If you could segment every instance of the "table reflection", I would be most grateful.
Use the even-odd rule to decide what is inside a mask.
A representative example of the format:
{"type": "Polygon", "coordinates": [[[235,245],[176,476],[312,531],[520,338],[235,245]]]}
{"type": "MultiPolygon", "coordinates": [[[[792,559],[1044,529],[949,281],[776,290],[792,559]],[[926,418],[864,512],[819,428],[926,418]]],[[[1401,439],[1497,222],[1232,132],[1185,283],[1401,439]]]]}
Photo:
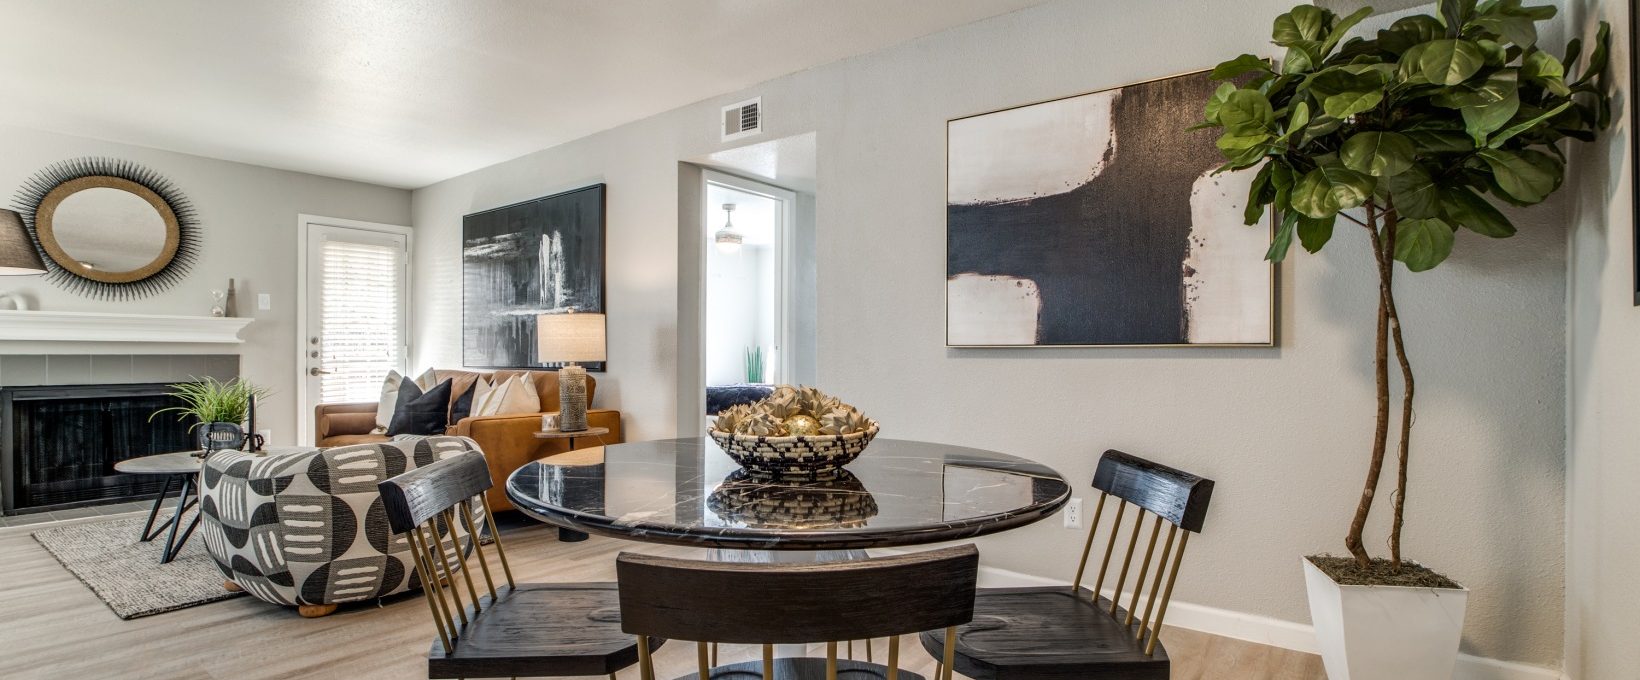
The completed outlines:
{"type": "Polygon", "coordinates": [[[863,527],[878,511],[878,506],[870,492],[858,478],[845,470],[832,479],[792,484],[778,483],[743,469],[732,473],[708,496],[707,507],[723,524],[765,529],[826,529],[863,527]]]}

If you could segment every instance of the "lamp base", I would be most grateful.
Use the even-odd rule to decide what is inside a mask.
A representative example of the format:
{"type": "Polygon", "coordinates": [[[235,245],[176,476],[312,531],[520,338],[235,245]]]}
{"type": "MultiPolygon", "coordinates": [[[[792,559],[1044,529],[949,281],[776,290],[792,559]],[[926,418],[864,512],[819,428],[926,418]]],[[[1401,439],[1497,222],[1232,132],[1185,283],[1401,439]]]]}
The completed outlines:
{"type": "Polygon", "coordinates": [[[586,371],[584,367],[572,363],[560,369],[558,374],[559,392],[559,420],[558,429],[563,432],[574,432],[588,429],[587,418],[587,404],[586,371]]]}

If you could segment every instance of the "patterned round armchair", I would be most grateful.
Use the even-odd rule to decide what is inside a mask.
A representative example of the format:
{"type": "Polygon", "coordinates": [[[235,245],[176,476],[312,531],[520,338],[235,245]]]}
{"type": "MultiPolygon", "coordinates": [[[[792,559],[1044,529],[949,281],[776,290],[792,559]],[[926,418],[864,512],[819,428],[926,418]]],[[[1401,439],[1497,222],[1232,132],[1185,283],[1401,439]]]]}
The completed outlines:
{"type": "MultiPolygon", "coordinates": [[[[243,590],[266,602],[298,607],[304,617],[329,615],[339,604],[372,599],[420,587],[406,538],[390,531],[377,485],[382,481],[449,456],[480,449],[466,437],[440,436],[413,440],[363,444],[295,453],[262,455],[238,451],[218,452],[208,459],[201,474],[201,528],[207,550],[223,574],[228,590],[243,590]]],[[[481,533],[486,520],[482,504],[474,504],[481,533]]],[[[466,531],[457,526],[457,536],[465,541],[466,531]]]]}

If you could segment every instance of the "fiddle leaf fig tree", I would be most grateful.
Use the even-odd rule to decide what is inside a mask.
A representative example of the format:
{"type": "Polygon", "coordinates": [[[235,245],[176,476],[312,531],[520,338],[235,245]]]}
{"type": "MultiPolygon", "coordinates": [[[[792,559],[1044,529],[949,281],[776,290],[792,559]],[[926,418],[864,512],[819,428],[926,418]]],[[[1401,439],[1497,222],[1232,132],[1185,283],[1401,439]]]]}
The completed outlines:
{"type": "Polygon", "coordinates": [[[1602,22],[1586,64],[1579,70],[1580,40],[1572,40],[1560,58],[1540,48],[1538,25],[1556,15],[1554,6],[1524,6],[1521,0],[1441,0],[1436,15],[1404,16],[1371,37],[1344,37],[1373,11],[1367,7],[1345,17],[1315,6],[1300,5],[1274,19],[1272,39],[1286,51],[1279,64],[1247,54],[1217,65],[1211,77],[1224,81],[1205,104],[1205,127],[1221,130],[1217,145],[1227,160],[1220,172],[1257,168],[1246,205],[1246,224],[1257,224],[1268,207],[1278,216],[1267,259],[1280,262],[1296,243],[1313,254],[1325,247],[1339,227],[1358,227],[1371,244],[1379,291],[1375,353],[1377,400],[1376,427],[1366,482],[1344,544],[1363,569],[1372,561],[1361,540],[1391,440],[1390,355],[1392,347],[1403,385],[1396,445],[1398,470],[1389,547],[1394,571],[1401,569],[1400,539],[1405,503],[1414,382],[1393,294],[1394,261],[1417,273],[1439,266],[1460,242],[1509,237],[1517,230],[1498,205],[1529,206],[1541,202],[1561,186],[1566,168],[1562,139],[1592,141],[1609,123],[1609,97],[1605,83],[1610,28],[1602,22]]]}

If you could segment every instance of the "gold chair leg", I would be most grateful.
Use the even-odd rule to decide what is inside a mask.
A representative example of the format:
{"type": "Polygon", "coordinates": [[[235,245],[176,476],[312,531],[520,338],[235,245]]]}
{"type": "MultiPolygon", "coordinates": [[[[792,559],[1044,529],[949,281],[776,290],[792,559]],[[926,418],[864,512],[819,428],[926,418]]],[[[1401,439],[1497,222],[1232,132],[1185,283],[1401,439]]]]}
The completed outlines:
{"type": "Polygon", "coordinates": [[[711,664],[714,668],[719,664],[719,643],[713,642],[711,645],[711,664]]]}
{"type": "Polygon", "coordinates": [[[648,640],[647,636],[643,635],[637,636],[638,644],[639,659],[640,671],[642,680],[654,680],[654,667],[648,640]]]}
{"type": "Polygon", "coordinates": [[[951,680],[953,675],[954,659],[954,655],[956,640],[957,628],[953,626],[946,629],[945,640],[945,647],[943,657],[944,674],[943,676],[944,680],[951,680]]]}
{"type": "Polygon", "coordinates": [[[704,642],[697,642],[697,656],[698,676],[699,680],[710,680],[711,676],[711,665],[709,662],[708,644],[704,642]]]}
{"type": "Polygon", "coordinates": [[[773,645],[769,644],[765,644],[762,649],[763,655],[763,670],[764,680],[774,680],[774,652],[773,645]]]}
{"type": "Polygon", "coordinates": [[[887,662],[887,680],[898,680],[899,646],[900,639],[898,635],[889,639],[888,655],[887,662]]]}
{"type": "MultiPolygon", "coordinates": [[[[826,667],[826,680],[837,680],[838,650],[836,641],[827,642],[826,667]]],[[[849,646],[852,647],[852,641],[849,646]]]]}

